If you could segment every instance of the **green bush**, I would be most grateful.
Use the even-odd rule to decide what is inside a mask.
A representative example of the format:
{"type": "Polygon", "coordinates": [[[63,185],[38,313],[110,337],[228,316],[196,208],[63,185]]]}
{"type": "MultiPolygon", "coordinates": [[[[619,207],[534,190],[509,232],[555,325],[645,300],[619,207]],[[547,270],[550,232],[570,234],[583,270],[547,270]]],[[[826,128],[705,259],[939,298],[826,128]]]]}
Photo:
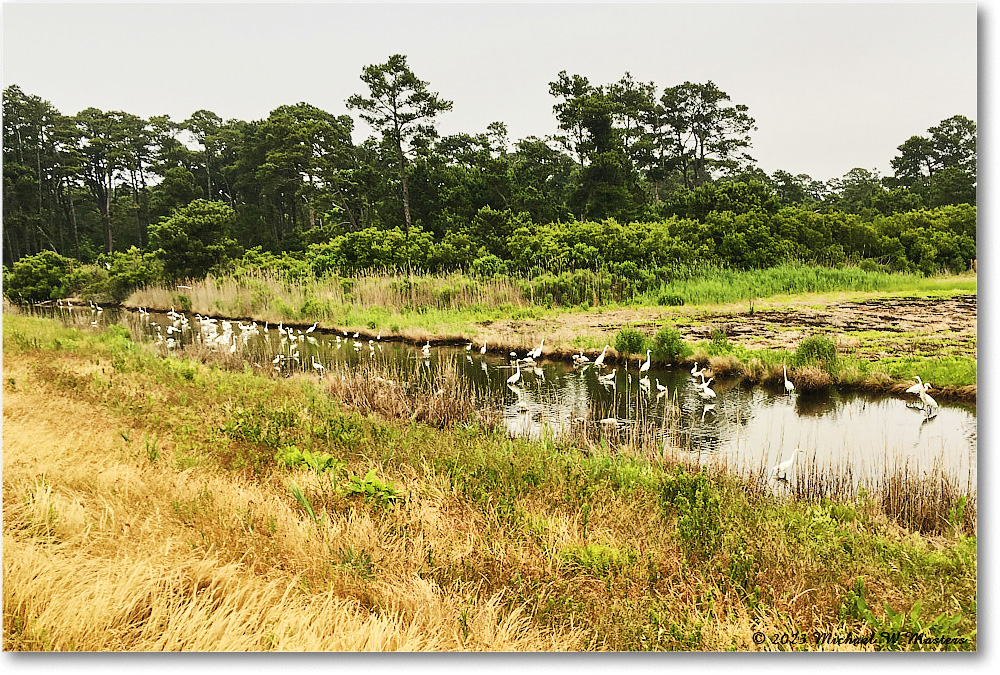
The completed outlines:
{"type": "Polygon", "coordinates": [[[828,338],[821,336],[812,336],[803,340],[796,349],[793,359],[795,365],[800,366],[817,364],[832,365],[837,362],[837,352],[835,344],[828,338]]]}
{"type": "Polygon", "coordinates": [[[637,353],[644,353],[646,348],[646,338],[642,333],[635,329],[630,327],[626,327],[619,331],[616,337],[615,344],[615,349],[627,358],[629,355],[637,353]]]}
{"type": "Polygon", "coordinates": [[[653,358],[661,362],[672,362],[680,358],[685,355],[686,347],[679,330],[670,326],[663,326],[656,334],[653,339],[652,352],[653,358]]]}
{"type": "Polygon", "coordinates": [[[4,270],[4,292],[11,300],[27,302],[36,302],[66,297],[71,291],[72,274],[75,261],[47,249],[33,256],[27,256],[13,263],[12,267],[4,270]]]}

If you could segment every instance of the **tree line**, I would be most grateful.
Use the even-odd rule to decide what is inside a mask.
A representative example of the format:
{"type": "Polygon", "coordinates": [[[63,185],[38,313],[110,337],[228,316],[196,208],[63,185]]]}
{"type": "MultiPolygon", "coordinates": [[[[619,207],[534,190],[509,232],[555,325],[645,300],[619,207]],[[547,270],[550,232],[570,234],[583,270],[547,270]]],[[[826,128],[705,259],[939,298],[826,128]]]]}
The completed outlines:
{"type": "Polygon", "coordinates": [[[345,101],[374,131],[361,144],[352,141],[355,119],[302,103],[278,107],[264,120],[227,120],[201,109],[183,121],[89,108],[64,116],[48,102],[13,85],[3,91],[3,254],[6,266],[44,251],[110,268],[121,255],[156,261],[168,276],[198,276],[219,265],[274,259],[307,260],[314,269],[356,270],[372,266],[554,272],[619,264],[678,269],[705,261],[733,267],[757,267],[792,259],[831,265],[868,258],[884,266],[928,271],[960,267],[975,257],[976,123],[958,114],[901,143],[891,163],[894,175],[883,177],[859,167],[828,182],[781,170],[765,174],[750,155],[755,119],[712,82],[660,87],[625,74],[617,83],[599,84],[561,71],[550,84],[557,134],[512,141],[500,120],[480,132],[439,136],[433,122],[454,106],[413,73],[402,54],[362,69],[360,90],[345,101]],[[624,248],[600,231],[659,243],[624,248]]]}

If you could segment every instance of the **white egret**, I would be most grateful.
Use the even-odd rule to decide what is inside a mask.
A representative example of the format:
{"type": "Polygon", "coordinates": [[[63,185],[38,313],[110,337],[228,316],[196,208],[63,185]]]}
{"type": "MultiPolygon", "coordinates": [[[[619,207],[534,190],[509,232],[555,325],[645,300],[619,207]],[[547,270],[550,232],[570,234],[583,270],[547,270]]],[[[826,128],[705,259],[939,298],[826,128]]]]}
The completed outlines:
{"type": "Polygon", "coordinates": [[[430,353],[430,348],[431,346],[429,340],[428,340],[426,344],[422,347],[423,356],[425,357],[429,357],[430,353]]]}
{"type": "Polygon", "coordinates": [[[614,380],[616,373],[616,369],[613,369],[612,372],[605,375],[598,376],[598,380],[605,382],[610,382],[614,380]]]}
{"type": "Polygon", "coordinates": [[[651,350],[647,350],[647,358],[645,362],[640,366],[639,370],[640,374],[647,372],[650,368],[651,363],[650,358],[651,350]]]}
{"type": "Polygon", "coordinates": [[[929,383],[925,383],[925,387],[920,393],[920,397],[921,401],[925,408],[925,409],[932,410],[936,409],[938,405],[934,399],[926,392],[929,387],[929,383]]]}
{"type": "Polygon", "coordinates": [[[788,380],[787,375],[787,368],[783,364],[784,383],[784,387],[787,393],[789,394],[794,390],[794,386],[792,382],[788,380]]]}
{"type": "Polygon", "coordinates": [[[312,367],[322,376],[325,369],[323,365],[316,361],[315,356],[312,356],[312,367]]]}
{"type": "Polygon", "coordinates": [[[471,351],[473,344],[474,343],[470,342],[466,345],[466,351],[471,351]]]}
{"type": "Polygon", "coordinates": [[[789,458],[778,464],[772,469],[772,474],[783,480],[787,480],[787,476],[788,472],[793,470],[796,463],[797,456],[804,451],[797,447],[791,454],[789,458]]]}
{"type": "Polygon", "coordinates": [[[695,362],[690,372],[692,376],[693,377],[697,377],[700,371],[698,369],[698,362],[695,362]]]}
{"type": "Polygon", "coordinates": [[[654,379],[656,385],[656,389],[660,392],[664,392],[668,390],[666,386],[659,383],[658,378],[654,379]]]}
{"type": "Polygon", "coordinates": [[[606,344],[603,349],[600,355],[595,359],[594,364],[595,367],[599,368],[604,366],[604,361],[606,353],[609,347],[610,346],[606,344]]]}
{"type": "Polygon", "coordinates": [[[540,344],[536,349],[529,353],[529,357],[530,355],[534,360],[540,357],[543,349],[544,343],[544,337],[543,337],[540,344]]]}
{"type": "Polygon", "coordinates": [[[316,330],[316,329],[318,325],[318,321],[305,331],[306,333],[310,333],[316,330]]]}
{"type": "Polygon", "coordinates": [[[485,355],[487,351],[487,342],[484,338],[484,343],[480,349],[480,353],[481,355],[485,355]]]}
{"type": "Polygon", "coordinates": [[[584,355],[583,350],[581,347],[581,351],[579,355],[575,357],[575,360],[579,363],[587,363],[591,360],[586,356],[584,355]]]}
{"type": "Polygon", "coordinates": [[[906,389],[906,393],[920,394],[921,392],[925,391],[931,387],[930,382],[923,382],[919,376],[914,376],[918,383],[906,389]]]}
{"type": "Polygon", "coordinates": [[[516,365],[517,371],[507,379],[507,384],[513,385],[521,378],[520,363],[517,361],[516,365]]]}

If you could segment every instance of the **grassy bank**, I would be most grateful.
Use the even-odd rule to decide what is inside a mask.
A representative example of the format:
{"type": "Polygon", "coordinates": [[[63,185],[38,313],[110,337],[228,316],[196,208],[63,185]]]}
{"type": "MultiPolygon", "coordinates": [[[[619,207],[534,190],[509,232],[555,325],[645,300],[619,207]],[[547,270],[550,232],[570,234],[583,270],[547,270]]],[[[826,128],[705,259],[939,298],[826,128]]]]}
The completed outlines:
{"type": "Polygon", "coordinates": [[[263,650],[398,649],[579,650],[941,649],[941,638],[957,638],[960,649],[976,648],[975,499],[898,478],[891,490],[856,500],[776,498],[754,480],[739,480],[664,457],[641,440],[614,445],[593,436],[559,442],[508,440],[445,370],[438,381],[395,387],[399,373],[280,378],[157,354],[128,340],[118,328],[96,337],[28,316],[4,316],[4,649],[104,650],[179,649],[263,650]],[[879,634],[911,630],[926,642],[890,642],[879,634]],[[823,636],[872,640],[864,645],[820,643],[823,636]]]}

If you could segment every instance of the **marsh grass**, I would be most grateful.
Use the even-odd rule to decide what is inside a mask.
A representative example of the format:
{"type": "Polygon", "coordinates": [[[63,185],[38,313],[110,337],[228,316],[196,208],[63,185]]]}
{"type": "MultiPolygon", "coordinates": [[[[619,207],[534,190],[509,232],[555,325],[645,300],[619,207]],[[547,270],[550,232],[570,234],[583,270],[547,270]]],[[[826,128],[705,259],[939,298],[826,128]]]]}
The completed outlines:
{"type": "Polygon", "coordinates": [[[291,324],[319,321],[323,324],[372,333],[399,334],[416,339],[433,335],[435,327],[463,326],[481,317],[498,318],[501,314],[535,316],[516,283],[504,277],[481,280],[459,274],[421,275],[372,272],[349,278],[331,277],[290,281],[277,272],[268,271],[221,277],[209,276],[201,280],[189,282],[190,288],[167,286],[151,287],[134,292],[125,304],[166,310],[171,307],[212,316],[242,317],[291,324]]]}
{"type": "MultiPolygon", "coordinates": [[[[765,485],[663,450],[671,426],[634,425],[613,441],[592,427],[589,446],[566,438],[514,439],[466,418],[468,406],[413,418],[448,379],[420,381],[402,402],[374,387],[349,403],[340,397],[364,383],[303,376],[282,377],[170,356],[126,356],[124,371],[111,364],[125,348],[115,340],[76,332],[77,349],[58,351],[36,339],[44,321],[4,316],[4,330],[19,330],[25,340],[4,344],[4,383],[13,378],[19,386],[4,391],[4,648],[11,650],[540,650],[766,650],[751,639],[754,632],[849,632],[919,612],[940,630],[968,638],[975,649],[976,540],[963,523],[974,516],[974,503],[953,500],[944,519],[954,528],[931,537],[897,524],[878,494],[854,500],[833,496],[835,485],[821,495],[779,495],[765,485]],[[387,502],[346,497],[335,489],[350,477],[374,476],[401,495],[387,502]],[[338,460],[328,472],[279,461],[291,448],[338,460]],[[860,577],[869,614],[844,612],[849,603],[860,577]],[[141,439],[155,436],[160,459],[151,462],[141,439]],[[195,466],[178,466],[179,455],[196,459],[195,466]]],[[[921,516],[916,497],[910,522],[940,524],[941,517],[921,516]]],[[[391,379],[399,374],[371,369],[360,380],[391,379]]]]}
{"type": "Polygon", "coordinates": [[[952,292],[956,290],[975,292],[976,282],[974,277],[966,281],[956,281],[954,275],[944,278],[926,277],[922,275],[868,271],[855,267],[832,268],[792,264],[787,264],[771,268],[750,270],[712,269],[695,278],[677,280],[663,284],[658,290],[636,297],[637,304],[656,305],[660,297],[673,297],[676,304],[695,305],[722,304],[744,302],[752,309],[755,301],[779,296],[840,291],[878,292],[952,292]]]}

